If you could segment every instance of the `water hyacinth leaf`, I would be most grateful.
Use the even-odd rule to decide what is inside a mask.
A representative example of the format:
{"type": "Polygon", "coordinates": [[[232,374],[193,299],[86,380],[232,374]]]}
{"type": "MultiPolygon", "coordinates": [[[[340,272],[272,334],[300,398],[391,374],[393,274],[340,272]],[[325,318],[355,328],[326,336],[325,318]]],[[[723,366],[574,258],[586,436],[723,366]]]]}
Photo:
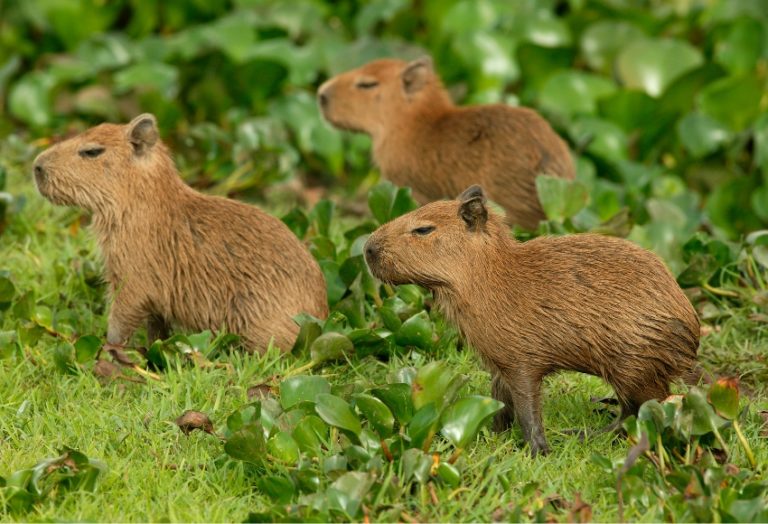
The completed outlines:
{"type": "Polygon", "coordinates": [[[482,425],[505,406],[502,402],[488,397],[475,395],[460,399],[446,408],[441,418],[441,434],[457,448],[464,448],[476,435],[482,425]]]}
{"type": "Polygon", "coordinates": [[[413,404],[411,396],[411,385],[404,383],[393,383],[382,387],[371,390],[371,393],[382,401],[391,411],[401,426],[408,424],[413,414],[413,404]]]}
{"type": "Polygon", "coordinates": [[[595,114],[597,107],[597,100],[615,92],[616,88],[615,84],[605,77],[577,71],[562,71],[553,74],[546,82],[539,93],[539,103],[543,109],[569,117],[575,114],[595,114]]]}
{"type": "Polygon", "coordinates": [[[287,410],[302,402],[310,402],[314,403],[319,395],[330,393],[331,388],[329,383],[325,378],[318,376],[307,376],[301,375],[287,378],[280,383],[280,402],[283,409],[287,410]]]}
{"type": "Polygon", "coordinates": [[[257,479],[256,485],[260,491],[268,496],[277,503],[282,504],[286,504],[291,501],[295,493],[296,488],[291,479],[281,475],[268,475],[257,479]]]}
{"type": "Polygon", "coordinates": [[[135,88],[143,89],[152,88],[158,91],[161,95],[167,99],[173,98],[176,94],[178,90],[178,81],[179,73],[176,67],[160,62],[143,61],[143,62],[132,65],[117,72],[114,76],[115,87],[121,92],[125,92],[135,88]]]}
{"type": "Polygon", "coordinates": [[[317,233],[324,237],[328,237],[330,233],[330,227],[335,208],[335,203],[326,199],[324,199],[317,202],[309,214],[309,219],[315,226],[317,233]]]}
{"type": "Polygon", "coordinates": [[[765,92],[764,83],[754,75],[733,76],[714,81],[706,86],[699,94],[697,99],[701,112],[720,122],[729,126],[732,131],[739,132],[747,128],[757,117],[760,113],[760,102],[765,92]]]}
{"type": "Polygon", "coordinates": [[[434,402],[431,402],[416,411],[407,426],[407,433],[411,440],[411,445],[426,451],[429,447],[436,432],[440,414],[434,402]]]}
{"type": "Polygon", "coordinates": [[[549,175],[538,175],[536,179],[536,185],[539,198],[547,218],[551,220],[562,221],[575,215],[589,203],[589,194],[585,185],[576,180],[569,180],[549,175]]]}
{"type": "Polygon", "coordinates": [[[392,211],[397,191],[397,188],[390,182],[385,180],[373,187],[368,194],[368,205],[374,217],[379,224],[383,224],[389,221],[392,217],[392,211]]]}
{"type": "Polygon", "coordinates": [[[418,370],[415,378],[411,387],[412,394],[412,398],[414,409],[418,410],[430,404],[434,404],[438,411],[443,407],[445,399],[445,393],[454,377],[452,370],[442,361],[434,361],[427,364],[418,370]]]}
{"type": "Polygon", "coordinates": [[[685,396],[682,401],[683,407],[689,409],[693,416],[693,423],[691,431],[691,435],[703,435],[712,432],[716,432],[727,422],[718,415],[717,415],[711,405],[707,402],[706,398],[701,390],[697,388],[692,388],[685,396]]]}
{"type": "Polygon", "coordinates": [[[300,239],[304,239],[309,227],[309,219],[305,213],[300,208],[296,207],[281,218],[282,222],[300,239]]]}
{"type": "Polygon", "coordinates": [[[57,368],[61,373],[68,374],[73,374],[77,372],[77,366],[74,355],[74,347],[70,342],[64,341],[60,341],[55,346],[53,354],[53,359],[57,368]]]}
{"type": "Polygon", "coordinates": [[[74,344],[75,354],[75,358],[78,363],[84,363],[93,360],[101,347],[101,340],[99,337],[91,335],[87,335],[79,338],[74,344]]]}
{"type": "Polygon", "coordinates": [[[369,473],[355,471],[351,471],[344,474],[331,484],[326,493],[327,500],[330,508],[342,511],[350,520],[354,520],[358,515],[363,502],[375,480],[374,476],[369,473]]]}
{"type": "Polygon", "coordinates": [[[426,311],[422,311],[405,321],[395,334],[395,342],[400,345],[405,346],[414,346],[423,349],[429,349],[432,345],[432,339],[434,331],[434,326],[426,311]]]}
{"type": "MultiPolygon", "coordinates": [[[[755,163],[763,170],[763,174],[768,173],[768,112],[764,112],[757,119],[753,127],[754,131],[753,134],[755,145],[755,163]]],[[[768,205],[763,210],[764,215],[761,217],[768,222],[768,205]]]]}
{"type": "Polygon", "coordinates": [[[310,355],[313,362],[318,363],[340,359],[354,352],[354,346],[347,336],[340,333],[332,332],[328,332],[318,337],[312,344],[310,348],[310,355]]]}
{"type": "Polygon", "coordinates": [[[353,397],[356,407],[368,421],[373,430],[377,432],[382,439],[387,438],[392,435],[395,419],[391,411],[383,401],[376,397],[368,394],[358,394],[353,397]]]}
{"type": "Polygon", "coordinates": [[[328,424],[350,432],[357,437],[362,429],[360,421],[353,411],[348,403],[338,396],[323,393],[317,396],[316,400],[315,409],[320,418],[328,424]]]}
{"type": "Polygon", "coordinates": [[[430,470],[433,462],[431,456],[420,449],[416,448],[409,448],[402,455],[404,481],[408,482],[413,479],[420,483],[424,483],[430,479],[430,470]]]}
{"type": "Polygon", "coordinates": [[[15,287],[12,281],[6,277],[0,276],[0,311],[7,309],[10,305],[16,293],[15,287]]]}
{"type": "Polygon", "coordinates": [[[671,82],[686,72],[696,68],[703,63],[703,57],[701,51],[682,40],[670,39],[645,39],[635,41],[626,46],[619,54],[617,58],[617,72],[624,85],[635,88],[641,88],[652,97],[660,96],[671,82]]]}
{"type": "Polygon", "coordinates": [[[460,473],[455,466],[447,462],[440,462],[440,463],[437,469],[437,476],[440,480],[453,488],[460,486],[461,477],[460,473]]]}
{"type": "Polygon", "coordinates": [[[756,19],[743,17],[733,23],[724,36],[717,43],[715,47],[715,60],[723,65],[733,74],[745,73],[753,70],[761,54],[766,30],[765,26],[756,19]]]}
{"type": "Polygon", "coordinates": [[[413,198],[411,188],[407,187],[398,188],[389,214],[390,220],[403,215],[418,208],[418,203],[413,198]]]}
{"type": "MultiPolygon", "coordinates": [[[[364,298],[360,296],[349,295],[337,303],[335,308],[346,317],[351,327],[359,329],[365,328],[368,325],[365,317],[365,311],[364,298]]],[[[350,350],[354,349],[353,345],[350,350]]],[[[344,352],[348,353],[349,351],[344,352]]]]}
{"type": "MultiPolygon", "coordinates": [[[[644,403],[639,409],[637,417],[637,428],[640,432],[645,431],[648,435],[649,440],[653,445],[656,441],[657,436],[663,432],[665,425],[665,414],[662,405],[656,400],[651,400],[644,403]]],[[[642,436],[637,432],[633,436],[638,439],[642,436]]]]}
{"type": "Polygon", "coordinates": [[[230,457],[247,462],[258,464],[262,462],[266,457],[266,444],[262,424],[258,421],[254,421],[242,426],[231,435],[226,441],[224,445],[224,450],[230,457]]]}
{"type": "Polygon", "coordinates": [[[18,339],[16,331],[10,330],[12,331],[0,331],[0,359],[10,358],[13,355],[18,353],[18,339]]]}
{"type": "Polygon", "coordinates": [[[737,418],[739,413],[739,382],[738,378],[719,378],[710,388],[708,394],[708,401],[714,408],[716,413],[720,416],[726,419],[733,420],[737,418]]]}
{"type": "Polygon", "coordinates": [[[339,274],[340,265],[335,260],[319,260],[319,264],[324,276],[326,283],[329,304],[334,305],[342,298],[345,293],[347,288],[339,274]]]}
{"type": "Polygon", "coordinates": [[[302,313],[293,319],[300,325],[300,330],[291,352],[297,354],[303,354],[308,351],[312,344],[322,333],[322,328],[321,321],[307,314],[302,313]]]}
{"type": "Polygon", "coordinates": [[[679,120],[677,127],[677,133],[683,145],[694,158],[701,158],[716,151],[731,139],[731,133],[726,126],[708,116],[696,113],[692,113],[679,120]]]}
{"type": "Polygon", "coordinates": [[[27,74],[12,86],[8,95],[8,108],[13,116],[34,127],[44,127],[50,124],[52,116],[51,99],[51,91],[54,86],[55,80],[52,75],[36,71],[27,74]]]}
{"type": "Polygon", "coordinates": [[[318,417],[314,415],[308,415],[303,418],[297,423],[292,432],[292,436],[301,451],[315,457],[319,454],[325,440],[327,440],[329,429],[327,425],[318,417]]]}
{"type": "Polygon", "coordinates": [[[582,34],[580,45],[582,53],[588,64],[592,69],[606,73],[610,72],[613,67],[614,60],[619,51],[631,42],[642,39],[644,35],[642,30],[629,22],[614,20],[593,22],[582,34]]]}
{"type": "Polygon", "coordinates": [[[269,454],[285,464],[296,464],[299,458],[300,454],[299,446],[295,439],[288,433],[284,431],[280,431],[267,441],[267,449],[269,454]]]}

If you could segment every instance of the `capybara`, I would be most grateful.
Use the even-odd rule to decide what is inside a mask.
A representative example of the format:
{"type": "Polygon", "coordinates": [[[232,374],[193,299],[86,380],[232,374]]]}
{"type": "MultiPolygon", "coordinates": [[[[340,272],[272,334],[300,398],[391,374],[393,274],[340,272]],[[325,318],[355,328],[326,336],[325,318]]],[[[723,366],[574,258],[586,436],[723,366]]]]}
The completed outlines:
{"type": "Polygon", "coordinates": [[[222,329],[241,335],[247,350],[263,352],[272,338],[283,351],[291,348],[299,328],[291,318],[303,311],[322,318],[328,312],[326,286],[320,268],[309,252],[281,221],[250,205],[229,199],[201,194],[183,183],[166,146],[160,140],[155,117],[144,113],[126,125],[102,124],[55,145],[40,154],[34,162],[34,176],[40,193],[55,204],[79,206],[92,213],[92,226],[100,243],[112,305],[109,314],[107,341],[111,344],[124,344],[139,326],[146,322],[149,342],[166,337],[172,325],[188,330],[222,329]]]}
{"type": "Polygon", "coordinates": [[[543,376],[561,370],[573,370],[601,377],[613,387],[621,405],[621,415],[610,427],[618,429],[623,418],[636,412],[643,401],[667,398],[671,381],[679,377],[689,381],[694,371],[700,333],[699,322],[694,309],[662,261],[656,255],[622,239],[591,234],[542,237],[522,243],[511,237],[502,217],[486,208],[486,197],[479,186],[472,186],[455,200],[434,202],[379,227],[365,244],[365,257],[374,275],[390,284],[416,283],[430,289],[445,316],[458,326],[465,340],[477,350],[493,375],[492,395],[505,403],[505,408],[495,417],[494,428],[501,431],[517,419],[533,454],[548,452],[541,416],[540,390],[543,376]]]}
{"type": "Polygon", "coordinates": [[[570,179],[574,178],[575,169],[568,147],[545,120],[532,109],[497,104],[459,107],[454,104],[435,71],[429,56],[410,62],[392,59],[377,60],[329,79],[318,89],[318,101],[324,117],[336,127],[368,134],[372,137],[373,157],[384,177],[399,185],[411,187],[415,198],[422,204],[445,198],[452,198],[474,182],[486,188],[489,198],[505,208],[508,222],[533,230],[545,216],[538,197],[535,181],[537,175],[546,174],[570,179]]]}

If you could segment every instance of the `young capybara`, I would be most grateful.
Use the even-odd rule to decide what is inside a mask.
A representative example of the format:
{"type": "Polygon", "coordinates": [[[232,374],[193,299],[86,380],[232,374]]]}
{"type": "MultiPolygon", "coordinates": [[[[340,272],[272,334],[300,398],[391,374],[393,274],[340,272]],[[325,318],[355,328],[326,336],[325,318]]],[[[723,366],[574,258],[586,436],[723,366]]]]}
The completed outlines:
{"type": "Polygon", "coordinates": [[[451,198],[474,182],[486,188],[489,197],[506,209],[508,222],[533,230],[545,216],[537,195],[535,180],[538,174],[547,174],[572,179],[575,171],[568,147],[544,119],[531,109],[501,105],[455,106],[435,71],[430,58],[424,57],[411,62],[391,59],[377,60],[328,80],[318,89],[318,101],[324,117],[335,127],[369,134],[372,138],[374,160],[384,176],[396,184],[411,187],[415,198],[422,204],[445,198],[451,198]]]}
{"type": "Polygon", "coordinates": [[[541,416],[540,390],[543,376],[561,370],[573,370],[601,377],[614,388],[622,409],[620,417],[610,428],[619,429],[621,421],[647,400],[668,397],[670,382],[677,377],[689,379],[693,376],[700,332],[697,314],[660,258],[626,240],[591,234],[538,238],[521,244],[510,236],[501,216],[489,211],[481,187],[473,185],[455,200],[434,202],[379,227],[365,244],[365,257],[374,275],[390,284],[416,283],[432,290],[436,302],[448,319],[457,325],[466,341],[477,350],[493,375],[492,395],[506,405],[496,417],[493,428],[503,431],[516,417],[534,454],[548,452],[541,416]]]}
{"type": "Polygon", "coordinates": [[[79,206],[93,213],[92,224],[103,253],[106,279],[112,300],[107,339],[110,344],[122,344],[146,321],[149,341],[167,337],[171,324],[189,330],[224,329],[242,336],[246,349],[263,352],[272,337],[281,349],[290,349],[299,330],[292,317],[304,311],[319,317],[327,316],[326,286],[320,268],[308,251],[281,221],[252,206],[232,200],[201,194],[184,184],[165,145],[160,139],[154,115],[142,114],[126,125],[102,124],[47,149],[34,161],[34,176],[40,193],[55,204],[79,206]]]}

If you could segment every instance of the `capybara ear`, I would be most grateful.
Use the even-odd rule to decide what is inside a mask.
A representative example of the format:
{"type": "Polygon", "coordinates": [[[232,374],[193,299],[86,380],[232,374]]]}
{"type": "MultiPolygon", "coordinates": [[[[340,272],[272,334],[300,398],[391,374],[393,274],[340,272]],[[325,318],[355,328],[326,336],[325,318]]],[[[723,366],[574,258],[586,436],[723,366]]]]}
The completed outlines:
{"type": "Polygon", "coordinates": [[[427,56],[423,56],[408,63],[401,74],[402,83],[404,91],[409,94],[417,92],[425,86],[433,71],[433,63],[431,57],[427,56]]]}
{"type": "Polygon", "coordinates": [[[469,230],[473,232],[477,232],[483,228],[488,218],[488,212],[486,206],[486,198],[482,189],[479,185],[473,185],[466,189],[458,198],[460,202],[459,211],[459,215],[465,222],[469,230]]]}
{"type": "Polygon", "coordinates": [[[156,119],[153,114],[145,113],[134,118],[128,125],[128,137],[137,155],[142,155],[152,148],[158,140],[159,136],[156,119]]]}

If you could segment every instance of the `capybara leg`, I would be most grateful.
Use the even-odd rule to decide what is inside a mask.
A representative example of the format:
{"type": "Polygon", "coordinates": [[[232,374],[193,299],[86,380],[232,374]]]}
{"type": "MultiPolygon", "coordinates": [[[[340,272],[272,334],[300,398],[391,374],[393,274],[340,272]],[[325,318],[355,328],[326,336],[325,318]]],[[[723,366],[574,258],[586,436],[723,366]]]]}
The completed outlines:
{"type": "Polygon", "coordinates": [[[147,344],[150,345],[157,340],[164,340],[168,338],[170,333],[170,326],[162,317],[155,315],[151,315],[147,321],[147,344]]]}
{"type": "Polygon", "coordinates": [[[512,394],[504,380],[498,373],[493,376],[491,388],[493,398],[504,403],[504,408],[495,415],[493,422],[493,431],[500,432],[510,428],[514,420],[514,404],[512,394]]]}
{"type": "Polygon", "coordinates": [[[520,423],[524,438],[530,445],[532,455],[545,454],[550,451],[545,437],[541,414],[541,381],[539,377],[525,372],[519,372],[509,377],[507,384],[513,401],[515,417],[520,423]]]}
{"type": "Polygon", "coordinates": [[[108,323],[107,343],[115,345],[121,345],[125,343],[135,331],[143,324],[147,317],[146,312],[119,297],[114,302],[110,311],[108,323]]]}

